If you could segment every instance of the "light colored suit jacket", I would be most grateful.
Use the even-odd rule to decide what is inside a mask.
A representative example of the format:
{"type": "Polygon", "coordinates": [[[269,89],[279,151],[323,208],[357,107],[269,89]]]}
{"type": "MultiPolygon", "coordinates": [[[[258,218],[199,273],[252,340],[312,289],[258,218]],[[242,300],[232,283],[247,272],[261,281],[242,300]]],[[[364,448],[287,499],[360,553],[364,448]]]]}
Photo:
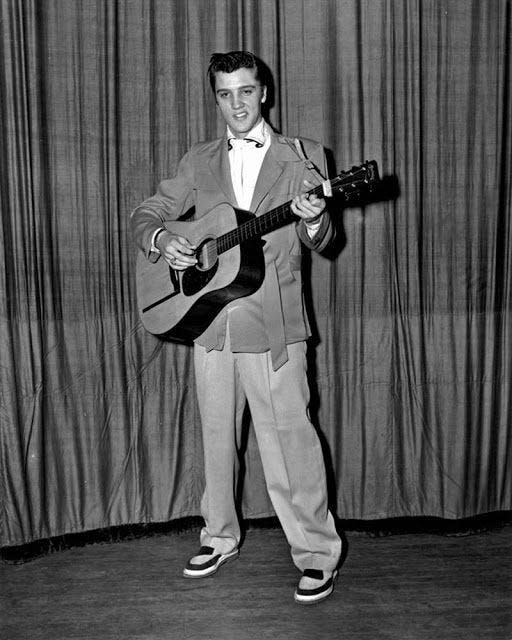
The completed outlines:
{"type": "MultiPolygon", "coordinates": [[[[225,342],[228,316],[231,350],[239,352],[261,352],[271,350],[274,370],[287,361],[286,345],[303,340],[311,335],[304,305],[301,271],[302,243],[311,249],[321,252],[333,238],[334,228],[327,212],[316,234],[310,239],[304,223],[300,221],[281,228],[263,236],[266,271],[262,286],[253,294],[233,301],[224,308],[209,327],[196,341],[207,349],[222,349],[225,342]]],[[[175,177],[161,182],[155,195],[143,202],[131,215],[132,232],[137,243],[149,260],[156,261],[160,256],[151,251],[151,240],[154,233],[165,222],[175,220],[195,206],[194,220],[203,217],[218,204],[227,202],[237,207],[231,179],[226,136],[213,141],[194,145],[181,161],[175,177]]],[[[318,176],[311,171],[295,149],[293,140],[272,132],[271,143],[263,162],[255,188],[250,209],[256,216],[285,203],[303,190],[303,180],[307,178],[316,185],[319,181],[318,176]]],[[[322,175],[326,175],[325,156],[321,144],[302,138],[302,146],[308,159],[316,166],[322,175]]]]}

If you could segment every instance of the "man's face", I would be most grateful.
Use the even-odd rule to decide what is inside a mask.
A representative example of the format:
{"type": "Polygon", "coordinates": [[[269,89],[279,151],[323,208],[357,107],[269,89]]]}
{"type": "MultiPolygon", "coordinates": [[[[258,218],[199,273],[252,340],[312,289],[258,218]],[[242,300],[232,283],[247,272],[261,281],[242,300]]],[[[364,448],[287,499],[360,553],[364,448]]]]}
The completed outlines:
{"type": "Polygon", "coordinates": [[[237,138],[242,138],[261,120],[261,104],[266,100],[266,87],[261,85],[256,78],[256,69],[241,68],[231,73],[217,72],[215,78],[215,95],[217,104],[226,123],[237,138]]]}

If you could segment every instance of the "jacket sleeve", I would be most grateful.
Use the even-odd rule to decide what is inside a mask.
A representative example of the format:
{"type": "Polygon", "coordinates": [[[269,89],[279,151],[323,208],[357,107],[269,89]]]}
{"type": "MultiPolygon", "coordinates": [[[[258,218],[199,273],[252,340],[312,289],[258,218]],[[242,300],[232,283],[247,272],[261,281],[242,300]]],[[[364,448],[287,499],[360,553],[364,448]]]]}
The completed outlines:
{"type": "MultiPolygon", "coordinates": [[[[331,219],[331,214],[328,207],[322,216],[320,225],[315,234],[310,239],[305,222],[301,220],[297,225],[297,233],[303,244],[313,251],[321,252],[335,239],[335,227],[331,219]]],[[[313,146],[305,140],[304,145],[308,157],[318,170],[323,177],[327,178],[327,166],[325,154],[322,146],[318,143],[313,146]]],[[[304,177],[314,184],[319,184],[320,178],[316,173],[306,169],[304,177]]]]}
{"type": "Polygon", "coordinates": [[[154,262],[159,259],[159,254],[151,250],[152,239],[155,232],[163,227],[163,223],[177,219],[194,205],[194,172],[191,152],[188,152],[180,162],[175,177],[162,181],[158,186],[156,193],[134,209],[130,217],[130,227],[134,240],[150,261],[154,262]]]}

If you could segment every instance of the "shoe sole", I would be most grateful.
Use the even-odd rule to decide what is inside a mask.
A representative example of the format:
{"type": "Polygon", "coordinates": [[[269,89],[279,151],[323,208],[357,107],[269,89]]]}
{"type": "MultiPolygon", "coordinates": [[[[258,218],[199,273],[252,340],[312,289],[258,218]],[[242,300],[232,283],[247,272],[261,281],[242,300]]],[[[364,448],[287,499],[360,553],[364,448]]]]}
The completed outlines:
{"type": "Polygon", "coordinates": [[[216,573],[221,566],[229,561],[237,559],[239,554],[238,549],[235,550],[227,554],[222,555],[216,563],[210,567],[205,569],[196,571],[185,568],[183,571],[183,577],[194,579],[203,578],[210,576],[216,573]]]}

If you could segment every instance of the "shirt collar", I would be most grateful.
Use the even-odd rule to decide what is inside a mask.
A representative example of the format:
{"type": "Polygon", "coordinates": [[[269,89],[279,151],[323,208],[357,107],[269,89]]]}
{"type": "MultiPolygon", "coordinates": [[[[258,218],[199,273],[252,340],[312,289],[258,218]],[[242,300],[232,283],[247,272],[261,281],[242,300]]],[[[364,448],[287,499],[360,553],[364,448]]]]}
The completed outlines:
{"type": "MultiPolygon", "coordinates": [[[[243,138],[252,141],[256,143],[256,147],[263,147],[267,140],[269,135],[268,126],[265,120],[262,118],[258,124],[253,127],[253,129],[243,138]]],[[[231,148],[231,140],[236,139],[236,138],[228,126],[227,127],[228,150],[231,148]]]]}

